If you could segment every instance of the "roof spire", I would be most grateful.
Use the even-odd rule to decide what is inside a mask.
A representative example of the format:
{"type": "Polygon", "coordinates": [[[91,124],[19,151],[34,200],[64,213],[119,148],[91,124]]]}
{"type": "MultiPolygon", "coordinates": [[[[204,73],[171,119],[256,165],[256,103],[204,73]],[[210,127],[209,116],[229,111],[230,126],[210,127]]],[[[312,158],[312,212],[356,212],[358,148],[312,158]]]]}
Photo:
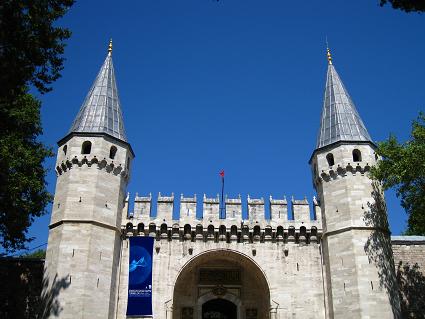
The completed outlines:
{"type": "Polygon", "coordinates": [[[323,105],[320,128],[317,140],[316,148],[320,148],[334,143],[340,141],[350,141],[354,142],[363,141],[367,141],[371,142],[370,136],[347,90],[341,80],[333,64],[329,48],[327,48],[328,65],[326,85],[324,95],[323,105]]]}
{"type": "Polygon", "coordinates": [[[111,54],[112,54],[113,43],[112,42],[112,37],[109,42],[108,49],[108,53],[111,54]]]}
{"type": "Polygon", "coordinates": [[[112,39],[109,44],[107,56],[74,121],[69,132],[94,133],[104,133],[124,141],[126,141],[123,119],[116,81],[114,68],[112,60],[112,39]]]}

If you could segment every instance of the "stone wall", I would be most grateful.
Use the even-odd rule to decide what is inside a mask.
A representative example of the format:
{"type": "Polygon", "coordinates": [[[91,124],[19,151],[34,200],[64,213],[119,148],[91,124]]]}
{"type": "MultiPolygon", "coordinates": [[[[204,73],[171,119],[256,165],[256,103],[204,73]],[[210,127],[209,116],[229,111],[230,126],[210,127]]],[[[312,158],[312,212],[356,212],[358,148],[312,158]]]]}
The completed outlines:
{"type": "MultiPolygon", "coordinates": [[[[197,242],[158,240],[155,245],[156,250],[154,277],[157,284],[154,301],[157,312],[155,318],[161,318],[171,314],[176,276],[188,264],[199,256],[205,261],[209,251],[213,252],[222,249],[228,252],[230,259],[233,251],[246,256],[244,266],[252,267],[257,264],[262,268],[269,284],[271,301],[278,318],[295,317],[299,314],[308,319],[309,315],[320,316],[323,311],[321,305],[323,298],[321,276],[319,272],[320,266],[318,246],[310,244],[306,246],[293,243],[265,243],[251,244],[216,242],[197,242]],[[280,269],[274,269],[281,263],[280,269]],[[278,305],[273,302],[283,301],[278,305]],[[251,266],[249,260],[255,262],[251,266]],[[253,249],[257,250],[254,257],[253,249]]],[[[63,287],[58,287],[57,292],[45,300],[40,297],[42,286],[43,268],[44,260],[23,258],[0,258],[0,318],[36,318],[39,312],[38,306],[46,303],[54,307],[56,297],[63,287]]],[[[425,289],[425,236],[392,236],[392,246],[398,282],[401,292],[403,318],[425,318],[425,300],[423,296],[425,289]]],[[[122,258],[120,296],[118,318],[125,318],[128,272],[128,241],[124,239],[122,258]]],[[[173,317],[179,318],[180,309],[176,307],[173,317]]]]}
{"type": "Polygon", "coordinates": [[[425,236],[392,236],[392,245],[397,276],[397,280],[401,291],[401,303],[403,315],[403,318],[425,318],[425,240],[425,236]]]}
{"type": "Polygon", "coordinates": [[[118,304],[118,318],[125,318],[127,304],[129,236],[150,236],[155,238],[153,261],[153,306],[155,319],[180,319],[184,311],[193,312],[193,318],[200,318],[200,306],[216,288],[201,284],[197,276],[201,268],[238,269],[242,275],[242,280],[239,286],[223,282],[223,287],[228,293],[228,299],[237,304],[240,318],[245,318],[243,314],[255,311],[257,319],[314,318],[325,318],[323,277],[320,247],[320,238],[322,234],[320,210],[317,201],[313,200],[314,215],[310,211],[310,206],[307,200],[291,200],[290,205],[293,214],[289,214],[286,199],[254,199],[249,197],[245,202],[240,198],[226,198],[225,218],[219,218],[220,202],[218,198],[208,198],[204,195],[199,201],[202,208],[202,216],[196,216],[197,197],[180,196],[180,207],[176,207],[174,195],[166,196],[160,194],[157,199],[157,207],[156,214],[152,214],[152,196],[141,197],[136,195],[133,212],[129,212],[127,203],[123,212],[122,231],[127,235],[123,243],[118,304]],[[172,215],[175,207],[180,216],[172,215]],[[271,214],[266,216],[266,204],[271,214]],[[266,282],[266,288],[261,286],[261,282],[266,282]]]}

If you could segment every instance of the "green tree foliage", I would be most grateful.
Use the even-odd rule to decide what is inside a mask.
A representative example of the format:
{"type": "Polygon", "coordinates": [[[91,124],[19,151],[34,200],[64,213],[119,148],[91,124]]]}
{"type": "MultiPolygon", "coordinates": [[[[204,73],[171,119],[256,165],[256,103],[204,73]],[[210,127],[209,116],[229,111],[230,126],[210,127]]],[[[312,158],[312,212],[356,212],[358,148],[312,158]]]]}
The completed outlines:
{"type": "Polygon", "coordinates": [[[64,40],[70,37],[70,30],[53,25],[55,21],[63,16],[75,0],[1,0],[0,5],[0,76],[1,90],[8,95],[18,93],[23,86],[33,85],[42,93],[48,92],[51,88],[50,84],[60,77],[60,72],[63,68],[64,40]]]}
{"type": "Polygon", "coordinates": [[[51,85],[60,75],[63,65],[64,40],[70,37],[70,30],[54,26],[55,21],[63,16],[72,4],[74,0],[1,0],[0,5],[0,243],[7,253],[23,248],[31,240],[26,233],[34,218],[44,214],[46,206],[51,200],[51,195],[47,192],[45,179],[46,171],[43,166],[45,158],[53,155],[51,149],[39,142],[38,138],[42,133],[40,113],[41,103],[29,93],[29,86],[44,94],[51,90],[51,85]]]}
{"type": "Polygon", "coordinates": [[[382,182],[383,189],[395,188],[397,196],[401,199],[401,204],[408,214],[408,225],[406,234],[413,235],[425,235],[425,113],[420,113],[419,117],[413,122],[412,127],[411,137],[406,143],[399,143],[395,136],[390,136],[388,140],[378,144],[377,152],[382,158],[375,167],[372,168],[371,173],[372,177],[382,182]]]}
{"type": "Polygon", "coordinates": [[[44,259],[46,255],[46,250],[40,249],[37,250],[33,252],[22,255],[21,257],[27,258],[31,258],[44,259]]]}
{"type": "Polygon", "coordinates": [[[425,1],[423,0],[381,0],[380,5],[383,6],[387,4],[388,3],[390,3],[394,9],[398,9],[407,12],[417,12],[422,13],[420,12],[425,12],[425,1]]]}

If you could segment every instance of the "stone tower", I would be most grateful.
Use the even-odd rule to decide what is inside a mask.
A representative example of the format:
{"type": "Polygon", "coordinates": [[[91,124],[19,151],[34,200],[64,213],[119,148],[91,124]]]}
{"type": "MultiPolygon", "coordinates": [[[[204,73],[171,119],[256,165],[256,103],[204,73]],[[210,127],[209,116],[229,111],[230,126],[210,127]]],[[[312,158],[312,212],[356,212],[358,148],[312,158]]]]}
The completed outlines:
{"type": "Polygon", "coordinates": [[[395,276],[384,200],[381,189],[368,176],[369,169],[378,159],[375,153],[375,146],[350,97],[332,63],[332,59],[328,48],[328,66],[320,128],[316,147],[310,160],[312,169],[314,186],[319,197],[323,220],[323,236],[321,248],[324,262],[327,314],[327,318],[399,318],[399,300],[395,288],[395,276]]]}
{"type": "Polygon", "coordinates": [[[48,284],[44,291],[44,299],[47,303],[46,314],[52,317],[58,315],[62,318],[114,318],[116,310],[121,244],[121,221],[132,160],[134,156],[131,146],[127,143],[112,59],[112,41],[109,46],[108,54],[67,135],[58,142],[57,163],[56,161],[57,181],[49,233],[45,267],[45,279],[48,284]]]}

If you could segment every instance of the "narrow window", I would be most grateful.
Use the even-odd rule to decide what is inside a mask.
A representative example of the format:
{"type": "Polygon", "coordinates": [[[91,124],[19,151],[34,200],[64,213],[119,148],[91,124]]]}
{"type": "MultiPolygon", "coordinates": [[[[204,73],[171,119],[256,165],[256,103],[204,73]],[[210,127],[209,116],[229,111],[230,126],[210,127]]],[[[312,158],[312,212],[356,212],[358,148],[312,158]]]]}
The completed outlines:
{"type": "Polygon", "coordinates": [[[326,156],[327,161],[329,166],[333,166],[334,164],[334,157],[332,153],[328,153],[326,156]]]}
{"type": "Polygon", "coordinates": [[[114,159],[117,151],[117,148],[115,146],[111,146],[110,150],[110,154],[109,155],[110,159],[114,159]]]}
{"type": "Polygon", "coordinates": [[[357,149],[354,149],[352,153],[353,157],[353,161],[356,162],[361,162],[362,160],[361,152],[357,149]]]}
{"type": "Polygon", "coordinates": [[[81,153],[84,154],[89,154],[91,153],[91,149],[92,143],[89,141],[85,141],[82,145],[81,153]]]}
{"type": "Polygon", "coordinates": [[[67,146],[66,144],[63,148],[63,152],[65,156],[67,153],[67,146]]]}

